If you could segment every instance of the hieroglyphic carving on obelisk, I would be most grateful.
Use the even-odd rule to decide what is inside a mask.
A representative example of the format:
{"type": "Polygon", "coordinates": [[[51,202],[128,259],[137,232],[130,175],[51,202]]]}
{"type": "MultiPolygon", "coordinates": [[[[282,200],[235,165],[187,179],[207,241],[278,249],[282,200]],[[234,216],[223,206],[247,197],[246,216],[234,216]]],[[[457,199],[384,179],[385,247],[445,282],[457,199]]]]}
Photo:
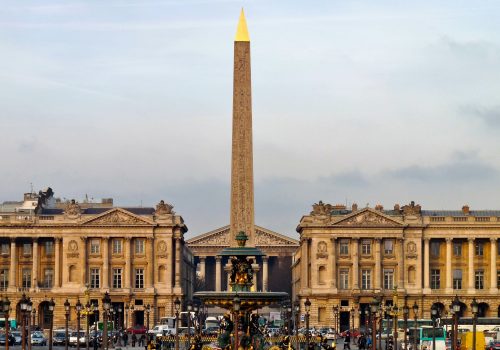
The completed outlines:
{"type": "Polygon", "coordinates": [[[250,52],[250,42],[245,17],[242,9],[240,16],[234,46],[233,108],[232,156],[231,187],[231,209],[230,222],[231,246],[236,246],[235,236],[242,230],[248,235],[247,246],[254,246],[255,229],[254,224],[254,198],[253,175],[252,118],[251,87],[250,52]]]}

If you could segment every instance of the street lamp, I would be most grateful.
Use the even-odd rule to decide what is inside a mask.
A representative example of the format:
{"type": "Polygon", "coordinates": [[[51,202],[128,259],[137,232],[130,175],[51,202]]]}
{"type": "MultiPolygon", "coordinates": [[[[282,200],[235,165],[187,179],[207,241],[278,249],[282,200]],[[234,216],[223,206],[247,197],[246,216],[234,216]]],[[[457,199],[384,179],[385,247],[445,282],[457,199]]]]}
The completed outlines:
{"type": "Polygon", "coordinates": [[[102,300],[104,312],[103,313],[103,323],[104,321],[103,328],[103,349],[107,350],[108,348],[108,315],[110,308],[111,304],[111,300],[108,292],[105,292],[105,294],[102,300]]]}
{"type": "Polygon", "coordinates": [[[77,301],[76,306],[75,304],[77,315],[77,341],[76,339],[77,346],[77,350],[80,350],[80,320],[82,308],[82,305],[78,297],[77,301]]]}
{"type": "Polygon", "coordinates": [[[457,295],[456,295],[452,303],[452,307],[454,319],[453,340],[453,350],[456,350],[458,342],[457,343],[458,337],[458,320],[460,316],[461,305],[457,295]]]}
{"type": "Polygon", "coordinates": [[[338,325],[338,305],[334,305],[333,308],[334,326],[336,334],[335,339],[337,339],[337,333],[338,335],[340,331],[338,325]]]}
{"type": "Polygon", "coordinates": [[[379,309],[379,301],[375,298],[374,298],[370,305],[370,312],[372,316],[372,350],[376,350],[376,316],[379,309]]]}
{"type": "Polygon", "coordinates": [[[477,317],[479,309],[479,306],[475,298],[473,298],[473,300],[471,304],[471,306],[473,317],[472,321],[473,323],[473,343],[472,350],[476,350],[476,329],[477,317]]]}
{"type": "Polygon", "coordinates": [[[69,336],[68,332],[69,324],[70,304],[68,300],[67,298],[65,302],[64,301],[65,319],[65,350],[68,350],[68,344],[69,336]]]}
{"type": "Polygon", "coordinates": [[[300,304],[298,297],[297,297],[293,304],[295,315],[295,323],[294,327],[295,329],[296,343],[297,341],[296,348],[299,349],[300,347],[300,343],[298,335],[299,324],[300,304]]]}
{"type": "Polygon", "coordinates": [[[405,297],[405,303],[403,307],[403,311],[404,327],[404,345],[403,349],[408,349],[408,340],[407,336],[408,330],[408,318],[410,310],[408,304],[407,306],[407,301],[405,297]]]}
{"type": "Polygon", "coordinates": [[[52,297],[48,304],[48,307],[50,319],[49,339],[49,350],[52,350],[53,344],[53,323],[54,313],[55,303],[53,298],[52,297]]]}
{"type": "Polygon", "coordinates": [[[9,350],[9,330],[10,324],[9,320],[10,304],[10,300],[6,296],[5,299],[1,300],[1,311],[3,312],[5,320],[5,335],[6,339],[5,348],[7,350],[9,350]]]}
{"type": "Polygon", "coordinates": [[[200,317],[200,306],[198,302],[194,300],[193,305],[193,310],[195,314],[195,316],[196,324],[194,325],[195,331],[196,335],[197,334],[201,333],[200,320],[199,315],[200,317]]]}
{"type": "Polygon", "coordinates": [[[33,309],[33,304],[29,297],[28,300],[28,302],[26,310],[27,314],[28,332],[28,349],[30,350],[32,349],[31,334],[31,313],[33,309]]]}
{"type": "Polygon", "coordinates": [[[434,302],[431,307],[431,313],[432,325],[433,335],[432,339],[433,345],[432,349],[435,350],[436,350],[436,344],[435,333],[436,321],[438,317],[438,309],[436,304],[434,302]]]}
{"type": "Polygon", "coordinates": [[[150,304],[147,304],[145,309],[147,317],[147,327],[146,340],[146,344],[149,344],[149,337],[150,319],[150,314],[151,308],[150,304]]]}
{"type": "Polygon", "coordinates": [[[234,331],[235,337],[235,344],[234,349],[239,349],[239,324],[238,326],[239,318],[239,314],[241,303],[240,299],[237,294],[236,295],[233,300],[233,307],[235,315],[235,327],[234,331]]]}
{"type": "Polygon", "coordinates": [[[175,314],[176,319],[175,326],[175,350],[179,350],[179,333],[178,335],[179,326],[178,328],[179,316],[180,306],[181,302],[178,297],[177,297],[174,302],[175,314]]]}
{"type": "Polygon", "coordinates": [[[21,320],[22,328],[22,350],[26,350],[26,322],[25,317],[26,319],[26,312],[28,301],[24,292],[20,301],[21,320]]]}
{"type": "MultiPolygon", "coordinates": [[[[419,309],[418,305],[415,300],[413,307],[412,305],[412,307],[414,315],[414,349],[416,350],[418,345],[418,309],[419,309]]],[[[457,349],[452,349],[455,350],[457,349]]]]}
{"type": "Polygon", "coordinates": [[[191,325],[191,313],[193,309],[193,305],[192,300],[190,300],[187,302],[188,320],[188,349],[190,348],[191,342],[191,335],[190,331],[191,325]]]}
{"type": "Polygon", "coordinates": [[[287,306],[288,324],[288,331],[287,333],[289,336],[292,335],[292,306],[291,301],[288,301],[287,306]]]}
{"type": "Polygon", "coordinates": [[[307,296],[305,303],[304,301],[305,310],[306,314],[305,313],[306,321],[306,349],[309,349],[310,338],[309,325],[309,321],[311,302],[307,296]]]}

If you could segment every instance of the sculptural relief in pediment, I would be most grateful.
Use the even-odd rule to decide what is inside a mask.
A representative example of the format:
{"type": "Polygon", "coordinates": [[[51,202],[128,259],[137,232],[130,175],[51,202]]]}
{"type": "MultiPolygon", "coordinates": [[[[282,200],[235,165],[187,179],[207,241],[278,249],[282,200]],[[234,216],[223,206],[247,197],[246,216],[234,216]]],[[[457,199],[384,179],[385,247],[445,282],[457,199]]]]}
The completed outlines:
{"type": "Polygon", "coordinates": [[[204,246],[225,246],[229,245],[229,230],[226,230],[218,232],[206,236],[196,240],[189,243],[189,245],[204,246]]]}
{"type": "Polygon", "coordinates": [[[284,238],[278,236],[271,233],[260,231],[256,231],[255,245],[260,246],[269,246],[290,245],[296,245],[295,241],[288,240],[284,238]]]}
{"type": "Polygon", "coordinates": [[[151,224],[147,221],[139,218],[134,215],[130,214],[123,210],[113,210],[95,218],[89,220],[82,224],[87,225],[138,225],[151,224]]]}
{"type": "Polygon", "coordinates": [[[392,226],[397,227],[402,224],[385,216],[374,212],[370,210],[366,210],[360,213],[342,220],[333,223],[333,225],[361,226],[392,226]]]}

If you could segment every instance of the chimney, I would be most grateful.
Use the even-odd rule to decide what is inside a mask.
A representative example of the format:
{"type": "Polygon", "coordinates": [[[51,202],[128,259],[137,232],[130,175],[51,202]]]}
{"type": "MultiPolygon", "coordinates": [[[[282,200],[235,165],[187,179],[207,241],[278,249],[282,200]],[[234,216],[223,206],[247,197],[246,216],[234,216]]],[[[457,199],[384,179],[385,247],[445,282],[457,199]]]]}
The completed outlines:
{"type": "Polygon", "coordinates": [[[463,214],[468,215],[469,215],[470,209],[470,208],[467,204],[463,206],[462,209],[463,214]]]}
{"type": "Polygon", "coordinates": [[[353,203],[352,206],[352,212],[354,212],[358,210],[358,206],[357,203],[353,203]]]}

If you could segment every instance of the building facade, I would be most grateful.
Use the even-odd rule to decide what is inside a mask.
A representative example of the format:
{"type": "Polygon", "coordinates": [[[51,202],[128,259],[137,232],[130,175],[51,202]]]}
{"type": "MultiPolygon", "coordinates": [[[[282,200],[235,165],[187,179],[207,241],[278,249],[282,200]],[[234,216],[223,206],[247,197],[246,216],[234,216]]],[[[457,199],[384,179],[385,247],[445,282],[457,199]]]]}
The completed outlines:
{"type": "Polygon", "coordinates": [[[114,312],[112,317],[119,327],[128,327],[147,323],[146,305],[150,305],[149,317],[152,325],[159,317],[173,315],[173,299],[189,299],[192,293],[192,282],[194,277],[193,256],[184,243],[184,233],[188,230],[181,217],[172,211],[172,206],[162,201],[154,208],[121,208],[112,206],[112,201],[107,200],[102,203],[80,205],[74,201],[54,205],[51,189],[39,194],[26,194],[24,202],[17,206],[12,202],[5,204],[0,215],[0,292],[10,299],[12,310],[11,317],[20,319],[19,301],[24,293],[32,299],[34,311],[33,320],[40,327],[48,328],[48,301],[53,297],[55,302],[54,327],[64,326],[64,303],[67,298],[71,305],[70,325],[76,327],[76,302],[97,304],[99,311],[89,317],[90,324],[98,319],[102,308],[102,298],[105,292],[109,292],[114,312]]]}
{"type": "Polygon", "coordinates": [[[460,210],[424,210],[413,202],[402,207],[396,204],[392,210],[384,210],[381,205],[371,208],[358,209],[355,204],[349,209],[341,205],[334,206],[320,202],[313,206],[313,211],[302,218],[297,228],[300,235],[300,247],[295,254],[292,273],[294,298],[300,298],[302,311],[307,297],[312,302],[310,320],[312,325],[333,325],[333,306],[340,306],[340,327],[346,329],[353,322],[356,327],[366,323],[365,311],[375,296],[381,299],[385,305],[392,305],[393,300],[397,300],[399,309],[406,303],[411,307],[415,302],[419,307],[419,318],[430,318],[431,305],[435,302],[443,317],[447,315],[452,299],[457,295],[462,303],[461,316],[471,316],[470,305],[474,297],[479,304],[479,316],[500,317],[500,297],[498,290],[500,279],[499,259],[500,211],[491,210],[471,211],[467,205],[460,210]]]}

